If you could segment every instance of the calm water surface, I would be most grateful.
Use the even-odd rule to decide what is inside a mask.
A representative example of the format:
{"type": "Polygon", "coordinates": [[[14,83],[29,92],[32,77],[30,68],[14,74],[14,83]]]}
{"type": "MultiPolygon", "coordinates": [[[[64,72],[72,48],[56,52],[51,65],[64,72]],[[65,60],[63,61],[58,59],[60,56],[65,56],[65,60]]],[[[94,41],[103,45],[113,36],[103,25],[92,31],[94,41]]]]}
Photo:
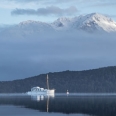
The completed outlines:
{"type": "Polygon", "coordinates": [[[40,115],[45,116],[83,116],[116,116],[116,95],[114,94],[110,95],[94,95],[88,94],[90,95],[84,94],[71,94],[67,96],[66,94],[55,94],[55,96],[30,96],[23,94],[1,94],[0,97],[0,114],[3,116],[36,116],[40,115]]]}

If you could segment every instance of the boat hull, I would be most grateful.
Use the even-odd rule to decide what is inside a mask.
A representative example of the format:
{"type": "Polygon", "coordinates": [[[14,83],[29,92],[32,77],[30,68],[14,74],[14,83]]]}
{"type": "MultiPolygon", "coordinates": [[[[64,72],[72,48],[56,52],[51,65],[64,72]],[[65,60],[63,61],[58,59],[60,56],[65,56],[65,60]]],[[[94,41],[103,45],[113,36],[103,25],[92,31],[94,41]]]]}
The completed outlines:
{"type": "Polygon", "coordinates": [[[56,93],[55,92],[54,88],[53,90],[41,91],[30,91],[26,93],[29,95],[48,95],[56,93]]]}
{"type": "Polygon", "coordinates": [[[47,94],[54,94],[55,90],[54,89],[52,90],[47,90],[47,94]]]}

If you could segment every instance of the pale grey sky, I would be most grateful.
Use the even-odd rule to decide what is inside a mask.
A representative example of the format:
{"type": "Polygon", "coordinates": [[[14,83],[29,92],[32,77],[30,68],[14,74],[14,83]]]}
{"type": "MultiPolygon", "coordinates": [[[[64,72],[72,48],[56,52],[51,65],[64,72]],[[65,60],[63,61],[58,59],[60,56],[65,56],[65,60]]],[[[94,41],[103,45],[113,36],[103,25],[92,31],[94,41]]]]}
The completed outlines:
{"type": "Polygon", "coordinates": [[[116,1],[114,0],[106,0],[102,1],[98,0],[0,0],[0,16],[1,16],[0,20],[0,24],[16,24],[26,20],[33,20],[47,22],[51,22],[56,19],[63,16],[68,17],[72,17],[80,15],[87,14],[95,12],[107,15],[116,20],[116,12],[115,14],[116,6],[116,1]]]}

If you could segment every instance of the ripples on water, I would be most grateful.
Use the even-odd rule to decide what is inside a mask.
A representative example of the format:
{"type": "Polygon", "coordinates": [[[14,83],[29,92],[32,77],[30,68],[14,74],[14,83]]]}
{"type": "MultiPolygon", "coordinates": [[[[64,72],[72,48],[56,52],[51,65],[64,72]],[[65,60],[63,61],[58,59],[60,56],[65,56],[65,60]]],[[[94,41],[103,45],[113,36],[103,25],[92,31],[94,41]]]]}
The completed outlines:
{"type": "Polygon", "coordinates": [[[6,116],[10,116],[8,115],[15,116],[36,116],[40,115],[45,116],[67,116],[65,115],[74,116],[116,116],[116,94],[69,94],[68,96],[65,94],[55,94],[55,96],[29,96],[25,94],[1,94],[0,97],[0,114],[6,116]]]}

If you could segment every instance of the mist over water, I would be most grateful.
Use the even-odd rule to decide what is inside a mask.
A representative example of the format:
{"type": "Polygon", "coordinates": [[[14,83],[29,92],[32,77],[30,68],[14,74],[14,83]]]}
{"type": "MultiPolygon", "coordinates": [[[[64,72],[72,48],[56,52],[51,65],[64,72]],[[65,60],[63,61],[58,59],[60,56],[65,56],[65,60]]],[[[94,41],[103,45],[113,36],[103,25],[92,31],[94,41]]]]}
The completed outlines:
{"type": "Polygon", "coordinates": [[[116,48],[115,42],[116,44],[116,40],[115,38],[116,34],[114,33],[86,33],[81,31],[76,32],[70,31],[72,32],[66,31],[68,32],[58,32],[40,33],[36,32],[36,33],[32,32],[32,33],[21,32],[17,34],[17,32],[11,30],[10,32],[5,31],[1,32],[0,37],[0,52],[1,56],[0,61],[0,76],[0,80],[11,80],[29,77],[44,73],[53,72],[55,72],[67,70],[84,70],[102,67],[108,66],[112,66],[116,65],[115,58],[116,60],[116,56],[115,52],[116,48]]]}

